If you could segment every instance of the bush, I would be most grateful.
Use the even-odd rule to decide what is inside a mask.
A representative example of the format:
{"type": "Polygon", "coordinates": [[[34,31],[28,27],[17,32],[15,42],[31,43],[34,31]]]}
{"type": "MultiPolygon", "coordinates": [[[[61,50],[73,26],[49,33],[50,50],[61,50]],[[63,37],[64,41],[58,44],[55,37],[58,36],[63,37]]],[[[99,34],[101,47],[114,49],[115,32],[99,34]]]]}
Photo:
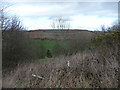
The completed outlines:
{"type": "Polygon", "coordinates": [[[16,70],[7,76],[5,77],[3,77],[3,88],[44,88],[85,88],[116,88],[118,87],[118,83],[119,67],[117,60],[114,55],[109,55],[109,57],[105,55],[101,58],[102,57],[98,57],[102,54],[97,52],[92,52],[88,51],[90,52],[77,53],[76,55],[68,56],[70,57],[61,56],[56,58],[51,61],[47,61],[42,63],[41,62],[37,62],[27,63],[18,67],[16,70]],[[45,79],[36,78],[38,77],[33,77],[32,74],[34,74],[38,76],[42,77],[45,79]],[[67,64],[68,60],[70,62],[70,66],[68,68],[67,64]]]}
{"type": "Polygon", "coordinates": [[[47,57],[50,58],[52,57],[52,52],[51,54],[50,50],[47,50],[47,57]]]}
{"type": "Polygon", "coordinates": [[[118,31],[113,30],[115,31],[110,31],[108,32],[97,36],[92,39],[92,44],[91,45],[92,49],[100,51],[99,52],[99,53],[108,54],[106,53],[110,51],[114,56],[115,54],[116,58],[118,58],[120,50],[119,51],[120,43],[120,31],[116,30],[118,31]]]}
{"type": "Polygon", "coordinates": [[[19,20],[15,17],[11,19],[8,20],[10,21],[9,24],[11,25],[7,26],[6,25],[6,29],[3,28],[2,33],[2,58],[3,62],[2,63],[3,67],[3,71],[9,71],[14,68],[20,63],[30,60],[31,57],[29,45],[29,40],[27,36],[26,34],[25,36],[25,31],[23,31],[23,29],[22,25],[21,25],[19,20]]]}
{"type": "Polygon", "coordinates": [[[111,31],[111,32],[100,35],[97,36],[92,39],[92,41],[95,45],[95,46],[99,47],[98,46],[102,47],[105,46],[110,46],[110,47],[114,45],[112,44],[118,44],[120,36],[120,31],[111,31]]]}

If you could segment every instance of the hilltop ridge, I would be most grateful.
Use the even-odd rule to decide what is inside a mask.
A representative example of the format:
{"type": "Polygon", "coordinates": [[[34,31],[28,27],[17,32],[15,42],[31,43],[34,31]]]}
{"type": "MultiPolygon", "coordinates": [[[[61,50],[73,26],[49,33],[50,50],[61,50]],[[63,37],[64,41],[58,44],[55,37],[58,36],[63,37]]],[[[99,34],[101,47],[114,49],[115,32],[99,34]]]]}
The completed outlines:
{"type": "Polygon", "coordinates": [[[90,31],[92,30],[82,29],[36,29],[34,30],[28,30],[28,32],[33,31],[90,31]]]}
{"type": "Polygon", "coordinates": [[[40,29],[36,30],[30,30],[26,32],[30,38],[35,39],[41,39],[42,40],[47,39],[52,40],[56,39],[58,40],[62,40],[65,39],[63,40],[73,39],[77,37],[84,38],[90,38],[94,36],[96,34],[92,31],[86,30],[75,29],[71,29],[67,30],[68,29],[60,30],[46,29],[40,29]]]}

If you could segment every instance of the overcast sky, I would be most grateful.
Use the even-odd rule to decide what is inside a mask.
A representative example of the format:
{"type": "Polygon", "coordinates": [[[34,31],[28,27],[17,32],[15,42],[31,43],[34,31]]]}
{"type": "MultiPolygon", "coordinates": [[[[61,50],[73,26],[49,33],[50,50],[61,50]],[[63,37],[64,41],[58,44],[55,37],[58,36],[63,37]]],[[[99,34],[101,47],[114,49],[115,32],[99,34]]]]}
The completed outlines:
{"type": "Polygon", "coordinates": [[[25,1],[25,0],[21,2],[17,2],[17,0],[14,0],[14,2],[6,1],[2,2],[2,4],[0,5],[6,6],[12,5],[6,10],[8,10],[10,15],[15,15],[19,17],[25,27],[30,30],[37,29],[50,29],[52,28],[51,25],[52,20],[57,17],[62,17],[69,21],[70,23],[71,29],[81,29],[96,30],[100,29],[101,25],[110,26],[117,22],[118,20],[118,3],[116,2],[54,2],[37,2],[33,0],[34,1],[25,1]]]}

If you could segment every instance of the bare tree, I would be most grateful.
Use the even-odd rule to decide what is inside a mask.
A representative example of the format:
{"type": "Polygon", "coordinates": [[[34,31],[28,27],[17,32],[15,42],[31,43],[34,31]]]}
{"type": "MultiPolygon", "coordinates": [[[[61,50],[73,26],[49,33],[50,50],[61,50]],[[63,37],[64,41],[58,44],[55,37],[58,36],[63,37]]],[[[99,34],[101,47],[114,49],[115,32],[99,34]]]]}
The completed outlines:
{"type": "Polygon", "coordinates": [[[64,29],[68,29],[69,31],[70,26],[70,22],[61,17],[58,18],[55,19],[55,21],[54,19],[51,25],[52,28],[55,29],[63,30],[64,29]]]}
{"type": "Polygon", "coordinates": [[[105,33],[106,30],[105,25],[101,25],[101,30],[105,33]]]}
{"type": "Polygon", "coordinates": [[[106,27],[103,25],[101,25],[101,29],[104,33],[105,32],[113,30],[120,30],[120,24],[116,24],[114,25],[110,26],[112,27],[106,27]]]}
{"type": "Polygon", "coordinates": [[[0,10],[0,29],[5,31],[8,30],[23,30],[23,28],[19,19],[17,19],[19,18],[15,16],[11,17],[6,16],[6,12],[4,10],[4,8],[0,10]]]}
{"type": "Polygon", "coordinates": [[[28,43],[29,41],[27,40],[29,40],[26,34],[25,35],[25,31],[23,31],[24,29],[19,19],[15,16],[11,17],[11,18],[7,16],[5,12],[4,13],[4,8],[0,10],[0,28],[2,31],[2,56],[3,64],[2,62],[3,68],[3,72],[5,73],[6,71],[10,71],[9,69],[13,68],[19,63],[21,63],[27,60],[31,57],[30,54],[30,49],[28,45],[29,45],[28,43]]]}
{"type": "Polygon", "coordinates": [[[0,28],[1,30],[5,30],[6,21],[7,22],[9,22],[5,16],[4,13],[4,9],[2,8],[0,8],[0,28]]]}
{"type": "Polygon", "coordinates": [[[8,7],[12,6],[10,5],[11,6],[1,7],[0,8],[0,30],[7,30],[9,28],[10,24],[10,17],[6,16],[7,12],[5,11],[8,7]]]}
{"type": "Polygon", "coordinates": [[[113,25],[113,26],[108,29],[110,30],[120,30],[120,24],[117,24],[113,25]]]}

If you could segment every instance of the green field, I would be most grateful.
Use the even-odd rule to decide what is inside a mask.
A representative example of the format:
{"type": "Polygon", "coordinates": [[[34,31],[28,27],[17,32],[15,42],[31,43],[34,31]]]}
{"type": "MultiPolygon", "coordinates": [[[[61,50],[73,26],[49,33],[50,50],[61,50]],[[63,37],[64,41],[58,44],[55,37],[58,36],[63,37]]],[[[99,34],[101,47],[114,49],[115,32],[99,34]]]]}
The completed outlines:
{"type": "Polygon", "coordinates": [[[61,55],[68,55],[73,54],[79,51],[83,51],[86,47],[87,49],[86,44],[87,46],[88,42],[84,41],[81,42],[81,40],[77,41],[79,40],[75,41],[76,40],[71,41],[73,40],[67,41],[60,41],[46,40],[31,40],[30,43],[31,50],[33,54],[32,55],[37,59],[43,59],[47,57],[48,57],[48,49],[49,51],[53,58],[54,57],[61,55]]]}
{"type": "MultiPolygon", "coordinates": [[[[69,44],[67,43],[69,42],[62,41],[58,41],[44,40],[31,40],[30,43],[31,51],[32,51],[34,56],[36,57],[34,58],[44,58],[48,55],[47,54],[48,49],[52,55],[53,56],[55,56],[55,51],[54,53],[55,49],[56,45],[57,45],[61,46],[65,48],[66,46],[67,48],[69,44]]],[[[59,47],[58,46],[58,48],[59,48],[59,47]]],[[[58,50],[58,52],[59,52],[59,51],[58,50]]]]}
{"type": "Polygon", "coordinates": [[[39,48],[40,45],[43,45],[46,49],[53,50],[54,46],[57,44],[67,47],[68,46],[68,42],[62,41],[57,41],[43,40],[33,40],[32,39],[31,44],[39,47],[32,47],[35,48],[39,48]]]}

